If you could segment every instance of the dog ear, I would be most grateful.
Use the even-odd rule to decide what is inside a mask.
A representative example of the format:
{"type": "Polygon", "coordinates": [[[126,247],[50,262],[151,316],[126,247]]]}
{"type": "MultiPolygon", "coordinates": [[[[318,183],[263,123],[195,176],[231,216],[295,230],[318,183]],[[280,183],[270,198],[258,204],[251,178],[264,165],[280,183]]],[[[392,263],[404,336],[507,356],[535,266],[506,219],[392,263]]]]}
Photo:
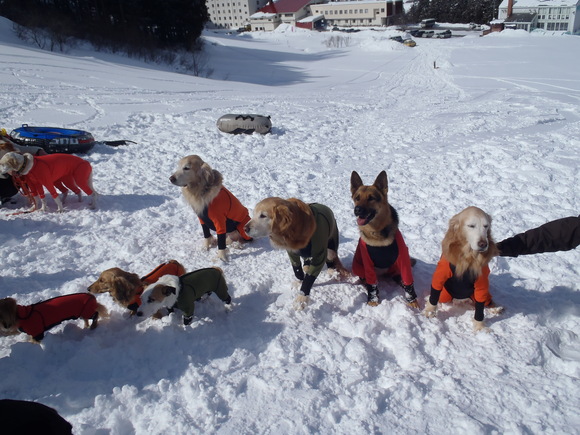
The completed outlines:
{"type": "Polygon", "coordinates": [[[9,298],[0,299],[0,322],[2,323],[0,326],[6,329],[11,329],[16,325],[17,321],[17,304],[15,299],[8,297],[9,298]]]}
{"type": "Polygon", "coordinates": [[[362,179],[356,171],[353,171],[351,175],[351,181],[350,179],[351,185],[351,194],[353,197],[356,191],[357,191],[359,187],[363,185],[362,179]]]}
{"type": "Polygon", "coordinates": [[[220,172],[216,170],[211,168],[210,165],[204,162],[200,169],[201,175],[205,182],[209,186],[215,186],[221,184],[223,178],[220,172]]]}
{"type": "Polygon", "coordinates": [[[176,293],[176,288],[171,286],[164,286],[162,290],[162,294],[166,297],[172,294],[175,295],[176,293]]]}
{"type": "Polygon", "coordinates": [[[382,170],[375,180],[373,184],[374,188],[375,187],[386,195],[388,192],[388,179],[386,171],[382,170]]]}
{"type": "Polygon", "coordinates": [[[275,234],[283,234],[290,227],[291,223],[291,212],[289,208],[286,204],[281,204],[274,206],[272,212],[273,216],[272,221],[272,232],[275,234]]]}
{"type": "Polygon", "coordinates": [[[449,221],[449,232],[453,234],[455,234],[459,231],[461,224],[459,214],[457,214],[452,217],[449,221]]]}
{"type": "Polygon", "coordinates": [[[209,164],[203,162],[199,169],[200,176],[209,184],[212,180],[213,181],[213,171],[209,164]]]}
{"type": "Polygon", "coordinates": [[[126,305],[132,301],[135,295],[135,291],[140,284],[140,279],[138,283],[137,283],[128,276],[119,275],[114,277],[111,283],[112,286],[111,293],[114,299],[122,305],[126,305]]]}

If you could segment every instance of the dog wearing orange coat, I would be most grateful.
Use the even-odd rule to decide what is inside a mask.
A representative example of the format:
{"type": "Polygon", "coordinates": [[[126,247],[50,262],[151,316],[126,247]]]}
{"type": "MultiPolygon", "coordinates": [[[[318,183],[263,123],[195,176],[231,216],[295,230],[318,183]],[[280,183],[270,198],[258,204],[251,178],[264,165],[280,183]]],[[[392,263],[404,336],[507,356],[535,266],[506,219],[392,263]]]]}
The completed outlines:
{"type": "Polygon", "coordinates": [[[105,307],[98,303],[94,295],[87,293],[77,293],[57,297],[29,305],[18,305],[14,298],[8,298],[0,299],[0,327],[5,334],[14,334],[21,332],[28,334],[36,342],[40,342],[44,337],[45,332],[64,321],[82,318],[85,324],[85,328],[89,327],[90,319],[90,329],[95,329],[98,325],[98,319],[108,315],[105,307]]]}
{"type": "Polygon", "coordinates": [[[142,302],[141,296],[145,288],[156,281],[163,276],[168,275],[182,276],[186,273],[184,266],[176,260],[168,260],[170,261],[158,265],[153,271],[142,277],[134,273],[128,272],[116,267],[105,270],[99,276],[97,280],[88,287],[88,291],[93,294],[102,293],[109,293],[118,304],[130,310],[131,315],[135,314],[142,302]]]}
{"type": "Polygon", "coordinates": [[[80,203],[81,199],[81,190],[90,197],[89,208],[96,209],[96,195],[92,183],[92,167],[89,162],[79,157],[69,154],[52,154],[40,156],[34,156],[28,153],[21,154],[14,152],[8,152],[0,160],[0,173],[11,175],[15,180],[19,180],[21,185],[25,185],[35,202],[32,210],[36,209],[36,201],[38,197],[41,202],[41,211],[47,211],[44,189],[46,188],[56,203],[59,212],[63,212],[63,202],[69,190],[77,194],[80,203]],[[56,188],[63,192],[63,201],[59,196],[56,188]]]}

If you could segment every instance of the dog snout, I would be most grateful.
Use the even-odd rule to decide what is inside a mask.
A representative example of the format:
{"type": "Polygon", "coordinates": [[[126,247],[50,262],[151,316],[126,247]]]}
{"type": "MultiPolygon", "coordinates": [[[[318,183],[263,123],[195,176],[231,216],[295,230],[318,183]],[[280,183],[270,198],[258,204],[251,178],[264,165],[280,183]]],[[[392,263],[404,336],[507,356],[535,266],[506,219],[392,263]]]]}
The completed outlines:
{"type": "Polygon", "coordinates": [[[244,231],[249,235],[250,231],[251,233],[252,228],[250,224],[251,223],[247,223],[244,227],[244,231]]]}
{"type": "Polygon", "coordinates": [[[487,250],[488,246],[488,244],[486,240],[480,240],[478,243],[478,249],[479,247],[480,251],[484,251],[487,250]]]}
{"type": "Polygon", "coordinates": [[[169,180],[172,184],[176,184],[176,179],[175,175],[171,175],[169,178],[169,180]]]}
{"type": "Polygon", "coordinates": [[[355,206],[354,211],[355,216],[363,216],[366,214],[366,210],[363,207],[359,206],[355,206]]]}

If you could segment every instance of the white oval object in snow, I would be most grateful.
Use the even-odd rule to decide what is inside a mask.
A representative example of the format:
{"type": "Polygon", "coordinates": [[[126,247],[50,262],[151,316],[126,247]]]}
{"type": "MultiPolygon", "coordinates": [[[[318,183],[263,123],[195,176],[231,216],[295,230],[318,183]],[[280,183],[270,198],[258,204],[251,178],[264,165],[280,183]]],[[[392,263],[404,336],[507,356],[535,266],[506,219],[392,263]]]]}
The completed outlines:
{"type": "Polygon", "coordinates": [[[253,114],[226,114],[219,118],[217,122],[217,128],[223,132],[233,134],[251,134],[255,132],[262,134],[270,133],[272,124],[269,116],[253,114]]]}

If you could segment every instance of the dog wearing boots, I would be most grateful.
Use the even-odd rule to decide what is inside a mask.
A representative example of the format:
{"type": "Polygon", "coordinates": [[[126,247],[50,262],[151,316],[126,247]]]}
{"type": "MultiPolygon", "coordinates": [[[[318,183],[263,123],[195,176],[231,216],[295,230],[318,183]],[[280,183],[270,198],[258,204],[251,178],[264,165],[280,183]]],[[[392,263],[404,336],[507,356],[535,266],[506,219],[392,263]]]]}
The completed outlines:
{"type": "Polygon", "coordinates": [[[342,276],[348,275],[337,254],[339,242],[339,233],[335,218],[331,209],[321,204],[315,203],[307,204],[297,198],[284,199],[276,197],[270,197],[259,202],[255,207],[253,217],[245,226],[246,233],[252,237],[263,237],[268,236],[273,247],[287,251],[296,278],[302,282],[300,292],[295,301],[295,307],[300,310],[306,307],[310,300],[310,291],[317,277],[325,264],[330,269],[334,269],[342,276]]]}
{"type": "Polygon", "coordinates": [[[230,310],[232,301],[222,270],[216,267],[212,267],[197,270],[180,276],[168,275],[163,276],[153,284],[149,285],[141,295],[142,303],[138,309],[137,315],[144,318],[151,317],[159,318],[163,316],[163,308],[171,312],[177,309],[182,312],[184,325],[188,325],[192,322],[195,308],[195,303],[206,295],[214,293],[225,303],[226,310],[230,310]]]}
{"type": "Polygon", "coordinates": [[[353,171],[351,175],[351,192],[354,205],[354,211],[360,233],[360,237],[353,261],[353,273],[359,277],[366,287],[368,305],[377,306],[380,302],[378,288],[378,276],[384,274],[390,277],[403,288],[406,301],[412,308],[419,308],[415,291],[412,269],[412,263],[408,250],[398,226],[399,222],[398,213],[388,200],[388,180],[386,172],[382,171],[377,177],[372,185],[365,185],[357,172],[353,171]]]}

